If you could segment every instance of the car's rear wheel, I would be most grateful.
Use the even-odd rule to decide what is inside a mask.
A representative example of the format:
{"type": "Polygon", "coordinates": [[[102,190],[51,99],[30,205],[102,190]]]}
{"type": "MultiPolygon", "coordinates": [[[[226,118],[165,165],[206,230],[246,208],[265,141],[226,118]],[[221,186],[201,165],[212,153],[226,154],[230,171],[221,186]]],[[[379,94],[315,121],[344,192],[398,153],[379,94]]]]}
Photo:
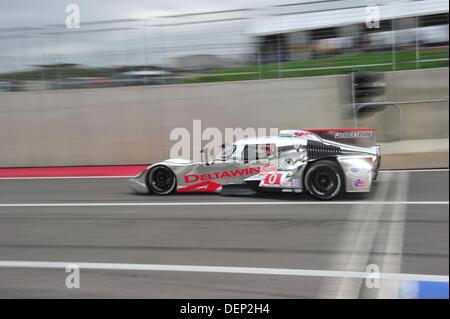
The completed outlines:
{"type": "Polygon", "coordinates": [[[339,164],[334,161],[328,160],[322,160],[312,164],[307,171],[305,175],[305,188],[312,197],[322,200],[329,200],[334,198],[342,192],[344,185],[344,180],[341,168],[340,168],[339,164]]]}
{"type": "Polygon", "coordinates": [[[176,177],[172,170],[165,166],[156,166],[151,168],[147,175],[146,180],[147,186],[150,191],[151,192],[157,195],[168,195],[175,191],[177,182],[176,181],[176,177]]]}

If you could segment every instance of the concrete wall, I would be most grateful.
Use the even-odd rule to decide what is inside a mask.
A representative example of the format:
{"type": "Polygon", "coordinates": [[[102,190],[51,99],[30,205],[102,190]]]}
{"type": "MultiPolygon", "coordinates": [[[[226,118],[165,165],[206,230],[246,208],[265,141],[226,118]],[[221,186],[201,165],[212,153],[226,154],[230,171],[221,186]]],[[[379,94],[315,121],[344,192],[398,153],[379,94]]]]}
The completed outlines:
{"type": "MultiPolygon", "coordinates": [[[[448,98],[449,82],[449,68],[443,68],[441,69],[434,69],[414,71],[407,71],[387,72],[385,76],[386,86],[386,101],[391,101],[402,102],[411,101],[430,100],[442,98],[448,98]]],[[[401,108],[403,119],[403,136],[405,140],[416,139],[427,139],[444,138],[448,137],[449,131],[449,105],[448,100],[445,102],[435,102],[419,103],[401,104],[401,108]]],[[[400,134],[399,127],[399,112],[393,108],[389,108],[384,111],[362,120],[361,125],[377,128],[380,140],[386,141],[397,140],[400,134]]]]}
{"type": "MultiPolygon", "coordinates": [[[[322,77],[200,84],[72,90],[0,93],[0,167],[71,165],[133,164],[154,162],[168,157],[170,147],[174,144],[169,139],[171,131],[178,126],[192,129],[192,120],[202,119],[202,127],[216,127],[222,130],[227,127],[288,128],[335,127],[352,126],[350,107],[349,76],[322,77]]],[[[389,85],[388,98],[402,100],[433,98],[448,96],[448,68],[431,70],[387,73],[387,81],[389,85]]],[[[413,105],[405,108],[406,137],[411,138],[448,137],[448,102],[434,105],[413,105]]],[[[381,138],[394,138],[396,125],[395,116],[386,111],[363,120],[361,124],[378,127],[381,138]]]]}

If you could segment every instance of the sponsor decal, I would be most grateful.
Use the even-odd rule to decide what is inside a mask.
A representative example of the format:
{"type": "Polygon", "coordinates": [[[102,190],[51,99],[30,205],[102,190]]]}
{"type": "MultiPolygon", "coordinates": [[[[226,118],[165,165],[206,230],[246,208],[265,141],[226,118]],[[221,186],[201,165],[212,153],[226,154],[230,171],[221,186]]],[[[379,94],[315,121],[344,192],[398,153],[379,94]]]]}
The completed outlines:
{"type": "Polygon", "coordinates": [[[287,181],[282,182],[282,186],[285,187],[292,187],[293,185],[291,180],[287,180],[287,181]]]}
{"type": "Polygon", "coordinates": [[[314,134],[308,131],[302,130],[300,131],[296,131],[294,134],[294,136],[299,137],[304,136],[308,136],[314,134]]]}
{"type": "Polygon", "coordinates": [[[371,131],[357,131],[353,132],[336,132],[334,136],[335,139],[340,139],[359,138],[369,138],[373,136],[373,132],[371,131]]]}
{"type": "Polygon", "coordinates": [[[188,174],[184,176],[185,183],[192,183],[200,181],[206,181],[231,177],[250,175],[254,175],[259,173],[261,171],[261,167],[255,167],[253,168],[245,168],[227,171],[207,173],[208,174],[188,174]]]}
{"type": "Polygon", "coordinates": [[[205,181],[203,182],[183,187],[178,189],[177,192],[183,193],[184,192],[214,192],[218,190],[222,185],[218,183],[211,181],[205,181]]]}
{"type": "Polygon", "coordinates": [[[355,179],[357,180],[353,180],[352,185],[356,188],[364,187],[365,186],[365,182],[364,181],[360,179],[355,179]]]}
{"type": "Polygon", "coordinates": [[[301,189],[302,187],[302,183],[301,179],[292,179],[292,181],[293,187],[297,189],[301,189]]]}
{"type": "Polygon", "coordinates": [[[350,167],[350,171],[353,173],[358,173],[359,171],[359,169],[355,167],[352,167],[351,169],[350,167]]]}
{"type": "Polygon", "coordinates": [[[275,165],[266,165],[262,167],[261,170],[263,172],[270,172],[275,171],[279,168],[275,165]]]}

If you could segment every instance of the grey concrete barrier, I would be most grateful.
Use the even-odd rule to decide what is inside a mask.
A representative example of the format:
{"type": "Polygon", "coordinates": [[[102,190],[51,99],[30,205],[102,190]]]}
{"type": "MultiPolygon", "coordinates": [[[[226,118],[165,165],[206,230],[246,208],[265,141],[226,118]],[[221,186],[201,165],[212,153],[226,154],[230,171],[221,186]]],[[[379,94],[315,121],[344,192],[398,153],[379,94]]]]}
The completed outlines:
{"type": "MultiPolygon", "coordinates": [[[[170,132],[177,127],[192,129],[192,120],[201,119],[203,128],[216,127],[221,130],[234,127],[277,128],[347,127],[353,124],[351,116],[349,75],[335,76],[197,84],[49,91],[17,92],[0,92],[0,167],[130,164],[147,163],[158,161],[168,157],[170,148],[174,142],[170,140],[170,132]]],[[[448,68],[424,70],[391,72],[385,76],[388,86],[387,99],[405,101],[448,96],[448,68]]],[[[409,139],[448,138],[448,102],[434,105],[414,105],[405,107],[405,137],[409,139]]],[[[394,111],[387,110],[362,120],[362,125],[377,128],[379,137],[386,140],[395,139],[396,121],[394,111]]]]}

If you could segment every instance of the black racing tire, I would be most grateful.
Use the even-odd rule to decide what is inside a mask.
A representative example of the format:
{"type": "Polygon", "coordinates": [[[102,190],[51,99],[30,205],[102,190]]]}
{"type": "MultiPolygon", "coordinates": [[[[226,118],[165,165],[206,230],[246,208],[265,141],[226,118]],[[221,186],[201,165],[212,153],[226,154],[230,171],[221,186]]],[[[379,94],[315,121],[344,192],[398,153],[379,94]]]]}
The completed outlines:
{"type": "Polygon", "coordinates": [[[177,182],[176,177],[174,173],[171,169],[163,165],[159,165],[154,167],[149,170],[146,176],[146,184],[150,192],[162,196],[171,194],[176,191],[177,186],[177,182]]]}
{"type": "Polygon", "coordinates": [[[338,196],[344,190],[344,178],[341,167],[337,162],[330,160],[320,160],[311,165],[306,172],[304,180],[304,186],[308,193],[313,197],[320,200],[330,200],[338,196]]]}

